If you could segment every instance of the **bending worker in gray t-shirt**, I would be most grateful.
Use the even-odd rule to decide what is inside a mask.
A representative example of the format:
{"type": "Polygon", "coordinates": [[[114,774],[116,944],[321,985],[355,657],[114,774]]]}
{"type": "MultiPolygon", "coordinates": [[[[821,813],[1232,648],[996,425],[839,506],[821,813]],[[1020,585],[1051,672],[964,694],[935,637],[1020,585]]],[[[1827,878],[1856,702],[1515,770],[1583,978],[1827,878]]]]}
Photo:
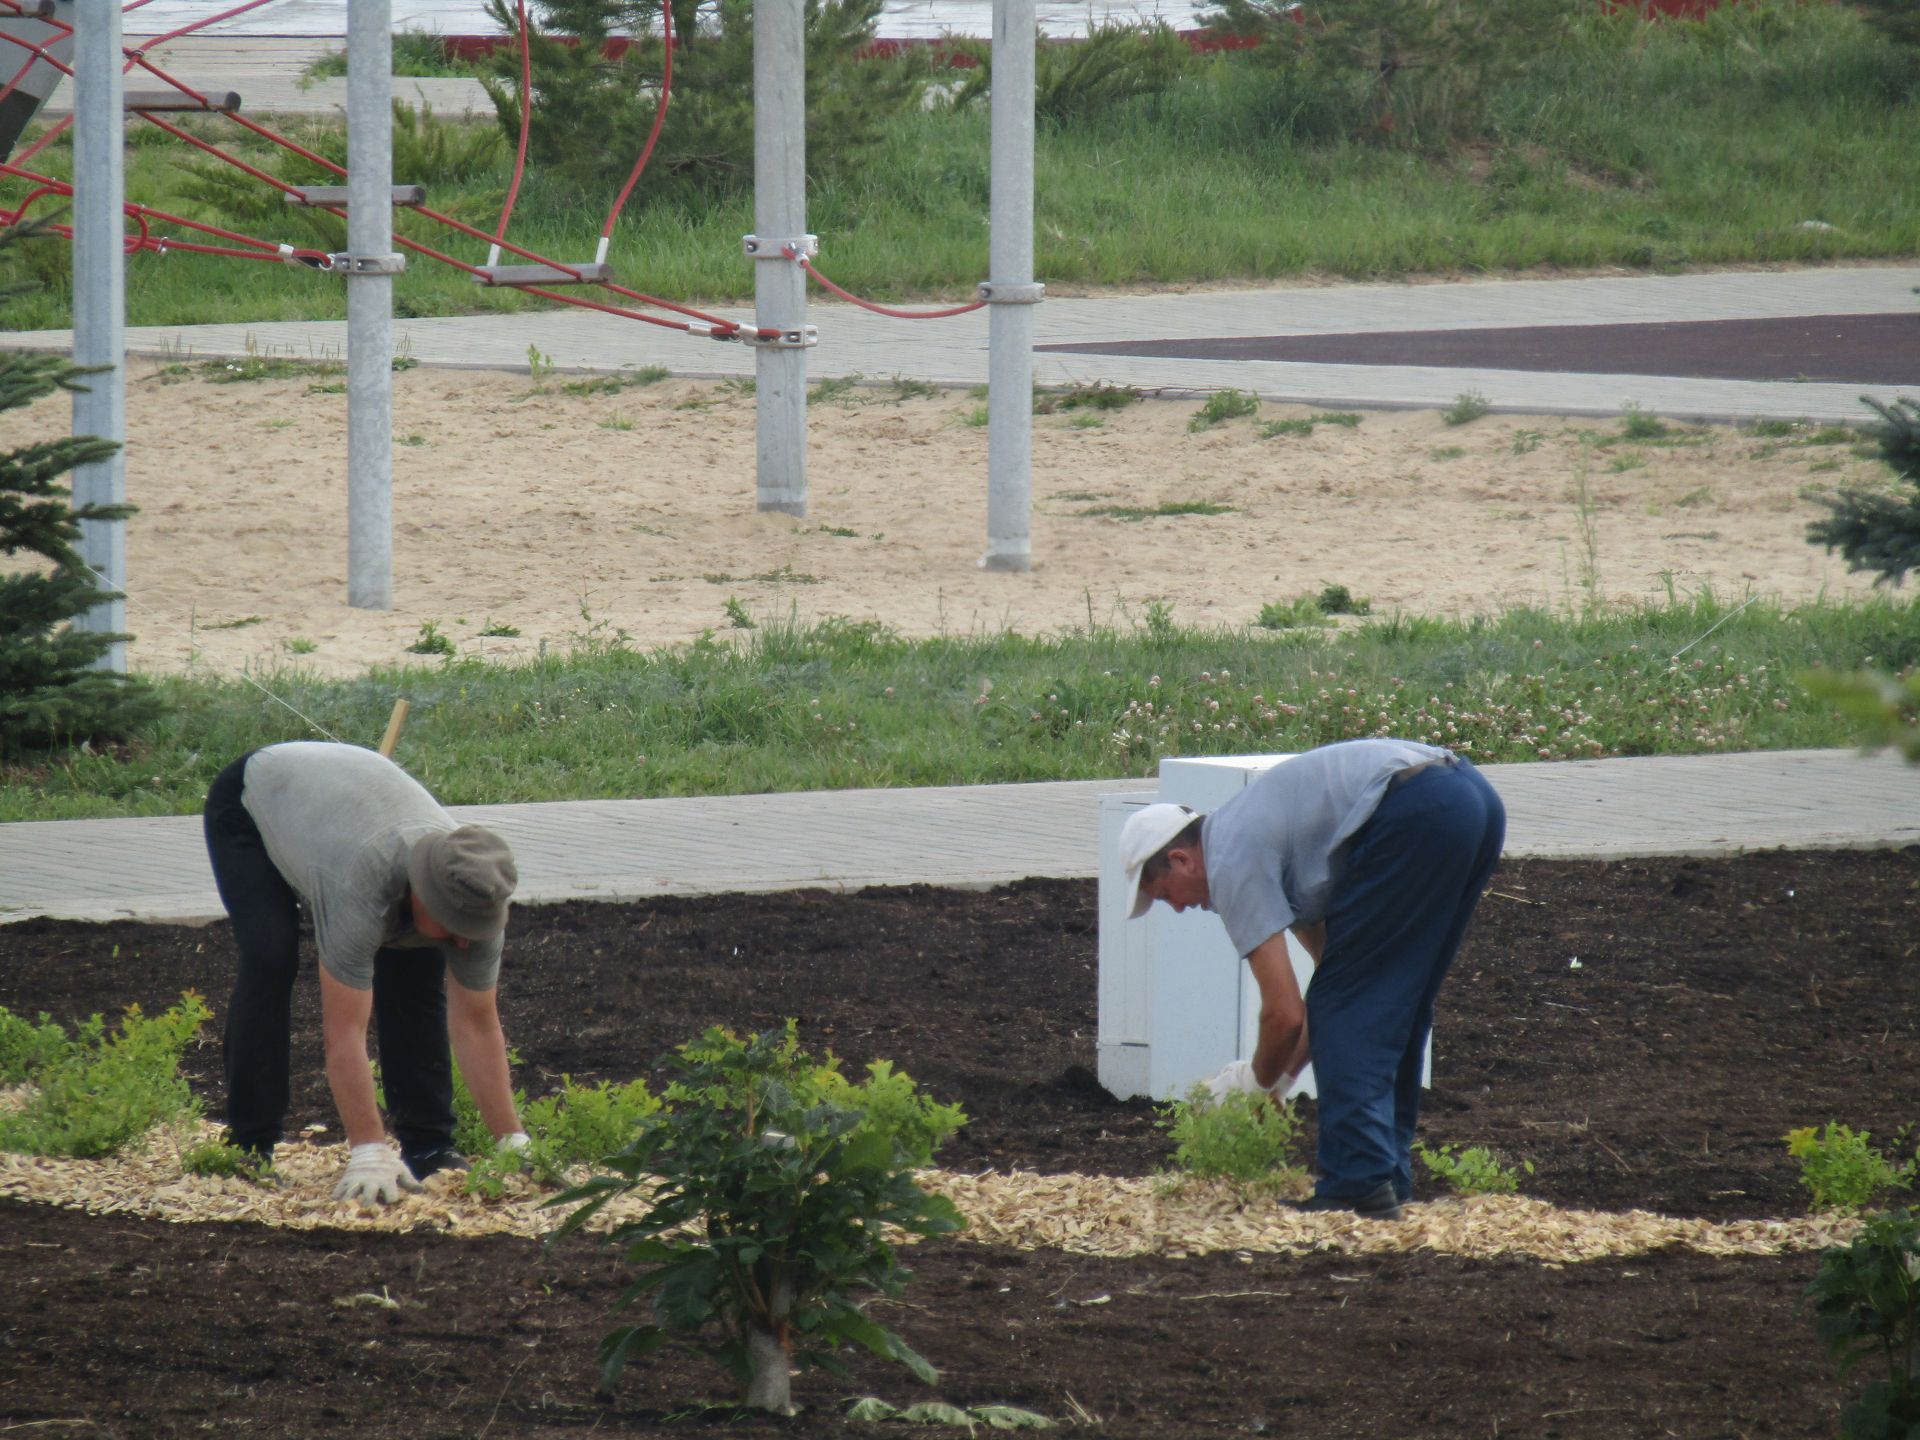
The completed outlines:
{"type": "Polygon", "coordinates": [[[1252,971],[1262,996],[1257,1046],[1251,1060],[1235,1060],[1209,1083],[1216,1099],[1232,1090],[1283,1094],[1310,1059],[1317,1086],[1319,1180],[1308,1210],[1352,1210],[1370,1217],[1397,1218],[1412,1188],[1411,1151],[1435,998],[1500,855],[1506,821],[1502,801],[1468,761],[1443,749],[1395,739],[1363,739],[1324,746],[1281,761],[1209,816],[1164,802],[1141,808],[1123,826],[1120,843],[1135,918],[1160,899],[1176,910],[1212,908],[1252,971]],[[1303,999],[1286,949],[1289,930],[1314,959],[1316,969],[1303,999]]]}
{"type": "Polygon", "coordinates": [[[498,1146],[515,1150],[528,1144],[515,1109],[496,989],[509,896],[518,880],[511,854],[500,837],[478,826],[459,826],[423,787],[393,762],[370,750],[336,743],[294,742],[261,748],[228,765],[210,787],[204,818],[209,857],[239,952],[236,983],[226,1016],[224,1058],[231,1143],[268,1161],[282,1135],[289,1098],[291,999],[298,968],[299,908],[310,911],[318,954],[326,1073],[351,1149],[335,1198],[386,1204],[437,1170],[467,1167],[454,1142],[452,1056],[498,1146]],[[400,1150],[388,1144],[366,1049],[369,1019],[376,1027],[385,1092],[400,1150]]]}

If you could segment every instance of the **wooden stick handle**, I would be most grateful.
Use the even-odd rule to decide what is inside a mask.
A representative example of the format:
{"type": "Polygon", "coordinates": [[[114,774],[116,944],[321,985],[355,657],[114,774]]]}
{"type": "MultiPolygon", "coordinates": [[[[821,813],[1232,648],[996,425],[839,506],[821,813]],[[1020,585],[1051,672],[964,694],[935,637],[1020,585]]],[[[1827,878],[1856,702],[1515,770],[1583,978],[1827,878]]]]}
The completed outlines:
{"type": "Polygon", "coordinates": [[[383,738],[378,748],[378,752],[382,757],[391,758],[397,744],[409,707],[409,701],[404,698],[396,700],[383,738]]]}

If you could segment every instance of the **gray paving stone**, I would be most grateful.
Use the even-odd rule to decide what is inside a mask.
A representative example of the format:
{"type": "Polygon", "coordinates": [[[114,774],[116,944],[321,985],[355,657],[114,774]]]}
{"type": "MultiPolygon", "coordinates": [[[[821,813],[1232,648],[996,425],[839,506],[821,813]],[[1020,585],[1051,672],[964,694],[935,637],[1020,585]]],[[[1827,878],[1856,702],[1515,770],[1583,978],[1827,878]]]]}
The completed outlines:
{"type": "MultiPolygon", "coordinates": [[[[1137,778],[1085,782],[457,807],[457,817],[497,828],[516,849],[525,904],[575,899],[626,901],[666,895],[912,884],[985,887],[1028,877],[1089,878],[1098,872],[1098,798],[1102,793],[1151,790],[1154,782],[1137,778]]],[[[1509,808],[1509,856],[1565,859],[1727,854],[1750,850],[1879,848],[1920,843],[1920,767],[1848,751],[1798,751],[1485,766],[1509,808]]],[[[195,817],[0,824],[0,922],[38,916],[195,922],[221,914],[195,817]]]]}
{"type": "MultiPolygon", "coordinates": [[[[1259,289],[1177,295],[1052,299],[1035,310],[1036,344],[1521,325],[1703,320],[1836,313],[1882,313],[1907,307],[1920,280],[1920,266],[1852,266],[1812,271],[1731,272],[1680,276],[1259,289]]],[[[1440,408],[1473,390],[1500,412],[1617,415],[1628,403],[1670,418],[1715,420],[1796,419],[1852,423],[1868,418],[1858,397],[1894,398],[1902,387],[1476,369],[1203,360],[1041,352],[1033,357],[1036,383],[1059,386],[1101,381],[1182,395],[1235,387],[1271,401],[1337,406],[1440,408]]],[[[531,345],[567,372],[661,366],[686,377],[713,378],[753,375],[756,358],[747,348],[578,309],[394,321],[395,352],[438,367],[521,370],[531,345]]],[[[838,302],[810,307],[822,338],[807,360],[812,378],[860,376],[875,382],[905,377],[958,387],[986,381],[988,320],[984,312],[926,322],[892,320],[838,302]]],[[[347,345],[344,321],[129,328],[129,352],[175,359],[265,355],[341,361],[347,345]]],[[[70,350],[69,330],[0,335],[0,346],[70,350]]],[[[745,323],[751,312],[722,306],[713,313],[745,323]]],[[[645,288],[645,276],[620,277],[645,288]]],[[[315,274],[315,285],[340,282],[315,274]]]]}

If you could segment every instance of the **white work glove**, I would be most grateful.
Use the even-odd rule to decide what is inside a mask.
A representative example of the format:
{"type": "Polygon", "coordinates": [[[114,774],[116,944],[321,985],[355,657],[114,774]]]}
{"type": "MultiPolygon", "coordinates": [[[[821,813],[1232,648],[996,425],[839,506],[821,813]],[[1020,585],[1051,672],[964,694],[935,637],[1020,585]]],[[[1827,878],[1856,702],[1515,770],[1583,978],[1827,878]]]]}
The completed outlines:
{"type": "Polygon", "coordinates": [[[1268,1093],[1267,1087],[1261,1086],[1255,1077],[1251,1060],[1234,1060],[1206,1082],[1210,1098],[1217,1105],[1231,1093],[1263,1094],[1268,1093]]]}
{"type": "Polygon", "coordinates": [[[406,1192],[419,1193],[424,1187],[412,1174],[394,1148],[386,1142],[373,1142],[353,1146],[345,1173],[332,1192],[334,1201],[353,1200],[366,1205],[391,1203],[400,1200],[406,1192]]]}
{"type": "Polygon", "coordinates": [[[496,1154],[515,1154],[526,1151],[531,1145],[530,1137],[525,1131],[517,1131],[498,1138],[496,1145],[496,1154]]]}

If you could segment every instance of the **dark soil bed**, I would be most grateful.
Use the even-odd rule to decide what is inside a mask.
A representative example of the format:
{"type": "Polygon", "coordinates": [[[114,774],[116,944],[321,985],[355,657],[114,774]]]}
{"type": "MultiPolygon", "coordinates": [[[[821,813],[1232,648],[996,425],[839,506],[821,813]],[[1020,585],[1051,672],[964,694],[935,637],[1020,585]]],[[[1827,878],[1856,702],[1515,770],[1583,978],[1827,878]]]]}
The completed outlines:
{"type": "MultiPolygon", "coordinates": [[[[1082,1406],[1106,1435],[1832,1435],[1841,1397],[1799,1305],[1814,1257],[1731,1260],[1676,1253],[1561,1268],[1436,1256],[1102,1260],[950,1242],[916,1250],[917,1278],[892,1321],[943,1370],[939,1395],[961,1403],[1013,1402],[1067,1420],[1082,1406]]],[[[1442,999],[1425,1139],[1488,1145],[1535,1166],[1525,1190],[1571,1208],[1642,1208],[1720,1219],[1799,1214],[1806,1201],[1781,1139],[1790,1128],[1839,1120],[1887,1139],[1920,1113],[1920,851],[1592,864],[1515,862],[1499,876],[1442,999]]],[[[641,1361],[610,1399],[594,1395],[592,1350],[621,1277],[605,1249],[583,1240],[548,1253],[530,1242],[167,1225],[0,1204],[0,1430],[144,1436],[250,1427],[264,1434],[418,1436],[675,1433],[716,1421],[669,1416],[723,1387],[692,1358],[641,1361]],[[385,1288],[399,1309],[334,1303],[385,1288]]],[[[805,1042],[856,1063],[886,1056],[974,1117],[942,1163],[1141,1175],[1164,1163],[1150,1107],[1111,1101],[1094,1082],[1095,923],[1092,883],[1034,882],[994,892],[811,893],[534,908],[516,914],[501,997],[525,1087],[643,1073],[660,1052],[711,1023],[751,1029],[797,1016],[805,1042]]],[[[0,1006],[67,1020],[137,1002],[152,1010],[197,987],[222,1015],[232,956],[224,929],[31,922],[0,928],[0,1006]]],[[[804,1378],[797,1393],[816,1408],[795,1422],[717,1422],[768,1433],[846,1434],[831,1407],[855,1393],[922,1399],[906,1372],[857,1364],[855,1379],[804,1378]]],[[[321,1077],[315,986],[297,1007],[294,1123],[335,1123],[321,1077]]],[[[218,1113],[217,1049],[190,1058],[195,1087],[218,1113]]]]}

